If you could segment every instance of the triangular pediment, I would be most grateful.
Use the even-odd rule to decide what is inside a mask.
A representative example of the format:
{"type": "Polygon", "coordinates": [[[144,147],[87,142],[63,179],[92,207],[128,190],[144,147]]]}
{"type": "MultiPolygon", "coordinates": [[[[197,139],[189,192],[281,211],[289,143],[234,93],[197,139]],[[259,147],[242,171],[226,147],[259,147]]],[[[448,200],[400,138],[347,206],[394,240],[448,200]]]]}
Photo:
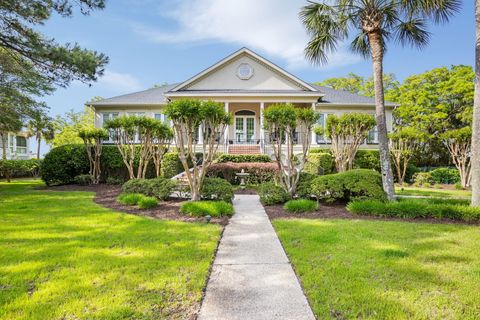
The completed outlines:
{"type": "Polygon", "coordinates": [[[191,91],[238,90],[245,90],[274,91],[278,90],[311,91],[317,91],[314,87],[292,75],[286,71],[269,61],[248,49],[243,48],[201,72],[195,76],[172,89],[171,91],[191,91]]]}

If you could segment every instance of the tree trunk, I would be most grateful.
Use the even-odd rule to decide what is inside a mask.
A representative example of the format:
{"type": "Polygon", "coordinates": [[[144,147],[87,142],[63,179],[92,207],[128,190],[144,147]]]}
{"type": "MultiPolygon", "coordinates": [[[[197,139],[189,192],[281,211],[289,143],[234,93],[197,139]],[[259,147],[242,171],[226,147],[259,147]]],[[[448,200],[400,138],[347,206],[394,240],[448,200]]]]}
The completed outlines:
{"type": "Polygon", "coordinates": [[[37,139],[37,159],[40,159],[41,142],[41,136],[38,136],[37,139]]]}
{"type": "Polygon", "coordinates": [[[384,95],[383,78],[383,52],[381,35],[378,33],[371,33],[368,35],[372,53],[373,71],[375,94],[376,116],[376,120],[378,132],[379,148],[383,188],[387,195],[389,201],[394,200],[394,183],[393,174],[390,161],[390,156],[387,132],[384,95]]]}
{"type": "Polygon", "coordinates": [[[6,134],[0,134],[0,136],[2,143],[2,159],[5,160],[7,159],[7,150],[8,138],[4,135],[6,134]]]}
{"type": "Polygon", "coordinates": [[[472,153],[471,166],[471,177],[472,193],[471,206],[480,206],[480,0],[475,0],[476,39],[475,46],[475,93],[474,98],[473,121],[473,128],[471,148],[472,153]]]}

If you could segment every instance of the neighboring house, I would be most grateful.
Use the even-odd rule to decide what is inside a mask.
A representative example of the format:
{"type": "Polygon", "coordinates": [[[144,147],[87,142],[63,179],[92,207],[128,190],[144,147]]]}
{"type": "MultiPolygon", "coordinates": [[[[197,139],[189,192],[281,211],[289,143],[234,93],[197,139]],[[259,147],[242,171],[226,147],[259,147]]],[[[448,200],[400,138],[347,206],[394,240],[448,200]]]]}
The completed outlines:
{"type": "MultiPolygon", "coordinates": [[[[325,126],[327,117],[333,114],[338,115],[349,112],[362,112],[375,115],[374,99],[305,82],[245,47],[234,53],[189,79],[181,83],[154,88],[139,92],[119,96],[91,103],[96,115],[95,125],[101,128],[106,120],[122,115],[144,115],[167,121],[162,111],[165,105],[170,101],[185,98],[207,99],[222,102],[226,111],[232,113],[234,121],[227,131],[219,151],[234,153],[271,153],[270,139],[263,129],[262,111],[273,104],[289,102],[300,108],[312,108],[321,114],[318,126],[325,126]]],[[[377,133],[373,129],[362,148],[377,148],[377,133]]],[[[325,137],[313,134],[313,146],[328,146],[329,142],[325,137]]],[[[386,103],[388,130],[392,129],[392,112],[394,104],[386,103]]],[[[202,144],[202,137],[198,135],[198,145],[202,144]]]]}
{"type": "MultiPolygon", "coordinates": [[[[11,160],[14,159],[31,159],[30,148],[30,143],[27,132],[22,131],[15,133],[9,133],[7,140],[7,147],[6,151],[7,159],[11,160]]],[[[0,138],[0,160],[3,156],[3,144],[0,138]]]]}

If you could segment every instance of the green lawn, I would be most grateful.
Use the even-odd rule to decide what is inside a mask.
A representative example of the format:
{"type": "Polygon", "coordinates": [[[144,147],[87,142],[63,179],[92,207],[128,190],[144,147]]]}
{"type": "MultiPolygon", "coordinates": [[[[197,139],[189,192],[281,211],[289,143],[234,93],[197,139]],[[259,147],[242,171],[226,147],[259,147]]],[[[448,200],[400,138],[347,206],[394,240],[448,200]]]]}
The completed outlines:
{"type": "Polygon", "coordinates": [[[447,225],[418,223],[356,220],[295,220],[274,220],[274,226],[293,264],[318,319],[480,319],[480,228],[476,226],[447,225]]]}
{"type": "Polygon", "coordinates": [[[38,181],[19,181],[9,184],[0,181],[0,319],[185,319],[198,307],[206,281],[208,271],[221,231],[221,227],[209,224],[161,221],[115,212],[97,205],[92,200],[94,194],[86,192],[69,192],[34,190],[33,188],[43,185],[38,181]]]}
{"type": "Polygon", "coordinates": [[[467,190],[445,189],[424,188],[416,187],[403,187],[403,189],[397,186],[396,189],[396,195],[419,196],[442,197],[442,198],[446,197],[463,198],[471,198],[471,191],[467,190]]]}

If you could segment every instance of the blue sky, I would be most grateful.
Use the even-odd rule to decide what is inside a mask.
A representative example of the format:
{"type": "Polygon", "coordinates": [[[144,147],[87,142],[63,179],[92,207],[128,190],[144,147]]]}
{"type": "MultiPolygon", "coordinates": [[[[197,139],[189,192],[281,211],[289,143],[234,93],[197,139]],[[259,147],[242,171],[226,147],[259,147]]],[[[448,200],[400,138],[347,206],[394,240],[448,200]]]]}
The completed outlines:
{"type": "MultiPolygon", "coordinates": [[[[352,54],[345,48],[340,48],[339,52],[331,57],[329,65],[322,67],[314,67],[305,60],[302,53],[307,38],[298,18],[299,8],[307,2],[299,0],[199,0],[193,1],[109,0],[105,10],[93,13],[89,16],[82,16],[78,13],[72,18],[53,17],[41,30],[59,42],[77,42],[84,47],[106,53],[110,58],[104,77],[90,86],[74,82],[68,89],[59,89],[51,96],[45,98],[52,115],[61,114],[71,109],[82,110],[84,102],[95,96],[108,97],[141,90],[166,82],[171,83],[183,81],[243,46],[250,48],[306,81],[315,82],[329,77],[342,76],[350,72],[371,76],[371,63],[352,54]]],[[[420,51],[391,43],[385,59],[385,72],[395,73],[399,79],[440,66],[459,64],[473,65],[474,25],[473,0],[463,2],[462,11],[446,25],[431,27],[432,37],[428,47],[420,51]]]]}

